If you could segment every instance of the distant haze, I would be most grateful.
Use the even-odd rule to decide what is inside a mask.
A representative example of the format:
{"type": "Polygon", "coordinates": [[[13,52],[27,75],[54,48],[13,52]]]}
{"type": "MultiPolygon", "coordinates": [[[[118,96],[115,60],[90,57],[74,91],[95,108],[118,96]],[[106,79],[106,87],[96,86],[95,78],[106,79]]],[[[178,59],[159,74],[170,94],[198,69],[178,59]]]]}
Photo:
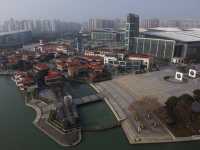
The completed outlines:
{"type": "Polygon", "coordinates": [[[0,7],[0,21],[3,20],[8,19],[12,17],[16,19],[60,19],[68,21],[86,21],[90,18],[98,17],[103,18],[103,17],[108,18],[114,18],[121,17],[125,15],[130,12],[138,14],[143,18],[178,19],[200,19],[200,0],[1,0],[0,7]]]}

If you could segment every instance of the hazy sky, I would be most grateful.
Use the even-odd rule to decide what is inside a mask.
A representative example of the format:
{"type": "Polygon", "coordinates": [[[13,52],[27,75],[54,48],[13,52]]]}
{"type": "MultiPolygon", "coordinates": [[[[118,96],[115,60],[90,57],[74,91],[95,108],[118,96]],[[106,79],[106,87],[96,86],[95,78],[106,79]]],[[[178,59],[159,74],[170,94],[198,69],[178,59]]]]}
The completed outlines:
{"type": "Polygon", "coordinates": [[[129,12],[135,13],[139,14],[142,18],[149,18],[153,17],[162,18],[188,18],[200,18],[200,0],[0,0],[0,20],[4,20],[12,17],[18,19],[52,19],[56,18],[61,19],[68,21],[86,21],[90,18],[95,17],[99,17],[114,18],[124,16],[129,12]]]}

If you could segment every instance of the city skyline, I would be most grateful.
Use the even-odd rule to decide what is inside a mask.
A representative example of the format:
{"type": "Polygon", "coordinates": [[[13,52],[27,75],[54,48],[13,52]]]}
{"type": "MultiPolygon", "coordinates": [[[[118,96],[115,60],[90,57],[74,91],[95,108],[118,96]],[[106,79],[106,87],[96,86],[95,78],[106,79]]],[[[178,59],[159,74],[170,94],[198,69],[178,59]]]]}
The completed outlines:
{"type": "Polygon", "coordinates": [[[162,146],[166,150],[176,150],[191,149],[191,147],[199,147],[200,143],[200,25],[199,0],[164,0],[76,0],[8,0],[2,2],[0,6],[0,92],[1,99],[0,104],[0,116],[1,120],[0,129],[0,142],[2,150],[59,150],[63,149],[88,150],[112,149],[117,150],[133,150],[144,149],[153,150],[158,149],[162,146]]]}
{"type": "Polygon", "coordinates": [[[0,21],[6,20],[10,18],[21,19],[19,20],[26,19],[59,19],[67,21],[83,22],[88,20],[90,18],[107,18],[109,19],[114,18],[121,17],[125,15],[130,12],[138,14],[143,18],[153,18],[155,17],[161,19],[196,19],[200,18],[198,11],[198,5],[199,1],[195,0],[188,1],[184,0],[170,0],[166,1],[154,0],[150,2],[149,0],[142,0],[138,1],[134,0],[123,0],[117,2],[116,4],[114,0],[87,0],[83,1],[77,0],[59,0],[59,2],[54,0],[50,1],[45,0],[41,1],[37,0],[21,0],[20,2],[16,0],[8,0],[1,3],[0,10],[1,15],[0,16],[0,21]],[[185,13],[187,9],[187,14],[185,13]],[[181,5],[184,4],[184,7],[181,5]]]}

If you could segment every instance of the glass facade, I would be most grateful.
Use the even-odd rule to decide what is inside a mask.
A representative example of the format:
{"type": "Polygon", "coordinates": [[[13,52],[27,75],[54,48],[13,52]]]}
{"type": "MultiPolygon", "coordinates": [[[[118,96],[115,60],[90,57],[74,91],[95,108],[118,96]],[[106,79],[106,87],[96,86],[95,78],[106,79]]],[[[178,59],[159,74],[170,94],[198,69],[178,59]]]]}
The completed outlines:
{"type": "Polygon", "coordinates": [[[94,31],[92,32],[91,33],[91,39],[95,41],[114,41],[118,40],[116,39],[117,37],[117,33],[113,32],[101,31],[97,32],[99,31],[94,31]]]}
{"type": "Polygon", "coordinates": [[[130,43],[131,43],[133,48],[132,50],[134,53],[138,53],[147,54],[154,56],[158,58],[164,58],[169,59],[173,56],[175,44],[175,41],[171,40],[156,39],[146,38],[135,37],[130,39],[131,40],[130,43]]]}
{"type": "Polygon", "coordinates": [[[133,49],[134,45],[134,40],[133,42],[132,38],[137,37],[139,37],[139,16],[134,14],[128,14],[126,22],[126,46],[128,50],[129,50],[133,49]]]}

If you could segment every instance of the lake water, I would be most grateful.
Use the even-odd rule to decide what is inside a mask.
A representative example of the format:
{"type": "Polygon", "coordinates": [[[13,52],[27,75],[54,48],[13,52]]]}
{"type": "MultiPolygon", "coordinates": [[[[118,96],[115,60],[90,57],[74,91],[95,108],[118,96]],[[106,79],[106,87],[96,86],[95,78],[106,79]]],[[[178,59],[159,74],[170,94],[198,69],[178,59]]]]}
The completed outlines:
{"type": "MultiPolygon", "coordinates": [[[[31,109],[25,106],[23,96],[20,94],[13,81],[8,78],[4,77],[0,77],[0,135],[0,150],[108,150],[145,150],[169,150],[200,149],[200,142],[177,143],[169,144],[159,144],[137,145],[129,145],[129,144],[121,128],[119,128],[103,132],[89,133],[84,133],[82,142],[77,146],[73,148],[64,148],[58,145],[44,134],[37,129],[32,123],[35,117],[35,112],[31,109]]],[[[84,106],[80,109],[81,117],[83,121],[83,125],[88,127],[97,125],[98,124],[112,124],[115,120],[113,115],[104,102],[84,106]]],[[[75,89],[75,93],[79,93],[78,89],[79,89],[77,84],[73,85],[75,89]]],[[[83,90],[83,85],[80,85],[80,90],[83,90]]]]}

